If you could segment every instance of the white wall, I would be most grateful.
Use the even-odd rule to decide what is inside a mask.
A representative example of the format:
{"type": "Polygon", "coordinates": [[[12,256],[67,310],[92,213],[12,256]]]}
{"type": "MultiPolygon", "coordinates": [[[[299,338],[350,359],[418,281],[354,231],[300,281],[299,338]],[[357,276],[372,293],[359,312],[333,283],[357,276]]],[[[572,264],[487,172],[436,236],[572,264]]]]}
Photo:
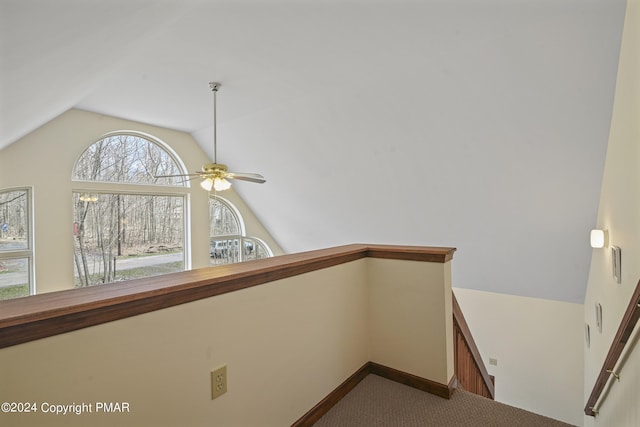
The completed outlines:
{"type": "Polygon", "coordinates": [[[495,400],[576,425],[582,425],[582,412],[583,366],[582,359],[583,305],[577,304],[457,288],[454,291],[489,373],[495,376],[495,400]],[[489,358],[497,359],[497,366],[489,365],[489,358]]]}
{"type": "Polygon", "coordinates": [[[454,373],[453,334],[451,295],[451,261],[443,264],[418,262],[403,260],[367,259],[369,272],[368,283],[370,307],[368,321],[370,325],[370,347],[371,361],[444,384],[448,384],[454,373]],[[425,340],[425,331],[430,331],[430,340],[425,340]],[[433,330],[433,325],[446,325],[442,328],[433,330]],[[433,286],[434,282],[443,285],[433,286]]]}
{"type": "MultiPolygon", "coordinates": [[[[622,284],[615,283],[611,273],[611,257],[609,249],[593,249],[585,306],[584,320],[591,327],[591,346],[584,349],[585,369],[585,403],[590,393],[630,299],[631,294],[640,279],[640,201],[640,58],[640,1],[628,0],[620,58],[614,106],[596,228],[609,230],[610,243],[622,249],[622,284]],[[597,331],[595,319],[595,303],[600,303],[602,307],[603,327],[602,334],[597,331]]],[[[636,348],[620,371],[621,381],[613,384],[608,396],[599,406],[600,414],[597,418],[585,417],[585,426],[640,426],[640,351],[636,343],[636,348]]]]}
{"type": "MultiPolygon", "coordinates": [[[[72,216],[71,196],[73,185],[71,181],[72,168],[76,160],[86,148],[106,133],[123,130],[131,130],[151,134],[169,145],[180,157],[189,171],[199,170],[202,164],[208,162],[207,157],[189,134],[78,110],[70,110],[0,152],[0,188],[13,187],[33,187],[34,205],[35,263],[36,289],[38,293],[54,291],[73,287],[73,237],[71,232],[72,216]]],[[[192,258],[192,268],[209,266],[209,254],[208,195],[196,183],[190,191],[192,258]]],[[[245,221],[248,234],[264,239],[276,253],[281,253],[281,249],[232,188],[223,194],[239,208],[245,221]]]]}

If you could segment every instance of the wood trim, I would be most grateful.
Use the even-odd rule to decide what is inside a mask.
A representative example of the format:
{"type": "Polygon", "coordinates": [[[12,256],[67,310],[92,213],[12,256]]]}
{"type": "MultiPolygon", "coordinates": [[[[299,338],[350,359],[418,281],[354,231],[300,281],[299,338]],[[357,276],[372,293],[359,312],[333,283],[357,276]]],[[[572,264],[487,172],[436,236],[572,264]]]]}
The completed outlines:
{"type": "Polygon", "coordinates": [[[369,361],[316,405],[308,412],[295,422],[293,423],[291,427],[307,427],[313,425],[325,414],[361,382],[370,372],[369,361]]]}
{"type": "Polygon", "coordinates": [[[280,256],[236,264],[205,268],[112,284],[54,292],[0,302],[0,348],[7,347],[169,307],[247,288],[368,257],[402,259],[435,262],[447,262],[453,255],[455,248],[353,244],[331,248],[280,256]]]}
{"type": "Polygon", "coordinates": [[[373,362],[369,362],[370,369],[370,373],[380,376],[399,383],[442,397],[446,399],[450,399],[455,389],[457,382],[455,375],[447,385],[439,383],[411,374],[388,367],[373,362]]]}
{"type": "Polygon", "coordinates": [[[411,251],[407,251],[407,247],[397,246],[398,247],[388,246],[369,246],[367,253],[368,257],[392,259],[412,260],[416,261],[444,263],[451,260],[456,249],[454,248],[428,247],[413,247],[411,251]]]}
{"type": "Polygon", "coordinates": [[[460,384],[465,390],[494,400],[495,392],[494,379],[489,375],[468,325],[457,300],[453,293],[452,302],[453,307],[455,357],[456,375],[460,384]]]}
{"type": "Polygon", "coordinates": [[[596,381],[592,391],[584,409],[586,415],[595,417],[597,412],[594,409],[607,383],[612,375],[611,373],[615,368],[627,342],[640,318],[640,281],[639,281],[627,307],[620,324],[596,381]]]}
{"type": "Polygon", "coordinates": [[[457,384],[455,374],[448,385],[438,383],[401,371],[369,361],[317,404],[308,412],[291,425],[291,427],[309,427],[313,425],[325,414],[330,410],[369,374],[374,374],[405,385],[448,399],[450,399],[457,384]]]}

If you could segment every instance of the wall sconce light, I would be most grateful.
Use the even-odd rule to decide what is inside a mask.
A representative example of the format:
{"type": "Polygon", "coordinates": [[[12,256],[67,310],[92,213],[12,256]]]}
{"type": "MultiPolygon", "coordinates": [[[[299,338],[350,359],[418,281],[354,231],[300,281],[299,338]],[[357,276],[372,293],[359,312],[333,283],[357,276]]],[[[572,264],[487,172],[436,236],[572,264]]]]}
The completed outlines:
{"type": "Polygon", "coordinates": [[[590,237],[590,243],[592,248],[602,248],[608,245],[608,230],[603,230],[595,229],[591,230],[590,237]]]}

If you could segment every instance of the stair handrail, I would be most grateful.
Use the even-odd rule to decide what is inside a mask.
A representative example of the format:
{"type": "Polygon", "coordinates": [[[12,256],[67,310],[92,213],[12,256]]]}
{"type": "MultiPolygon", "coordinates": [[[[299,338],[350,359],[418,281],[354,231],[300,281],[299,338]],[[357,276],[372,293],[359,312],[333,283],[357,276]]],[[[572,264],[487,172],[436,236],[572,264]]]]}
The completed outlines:
{"type": "Polygon", "coordinates": [[[599,400],[607,384],[612,377],[620,380],[620,373],[615,371],[615,369],[637,323],[640,318],[640,279],[624,314],[617,332],[595,383],[593,389],[584,409],[586,415],[595,417],[598,413],[598,406],[599,400]]]}

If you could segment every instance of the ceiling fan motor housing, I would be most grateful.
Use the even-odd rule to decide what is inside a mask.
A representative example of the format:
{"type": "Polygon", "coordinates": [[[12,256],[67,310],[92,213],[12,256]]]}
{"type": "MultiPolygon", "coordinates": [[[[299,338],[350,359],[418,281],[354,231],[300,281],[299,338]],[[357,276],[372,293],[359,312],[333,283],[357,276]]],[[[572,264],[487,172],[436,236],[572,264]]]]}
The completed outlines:
{"type": "Polygon", "coordinates": [[[219,176],[224,176],[227,172],[228,170],[227,165],[216,163],[209,163],[211,164],[206,164],[202,166],[202,171],[208,175],[219,176]]]}

